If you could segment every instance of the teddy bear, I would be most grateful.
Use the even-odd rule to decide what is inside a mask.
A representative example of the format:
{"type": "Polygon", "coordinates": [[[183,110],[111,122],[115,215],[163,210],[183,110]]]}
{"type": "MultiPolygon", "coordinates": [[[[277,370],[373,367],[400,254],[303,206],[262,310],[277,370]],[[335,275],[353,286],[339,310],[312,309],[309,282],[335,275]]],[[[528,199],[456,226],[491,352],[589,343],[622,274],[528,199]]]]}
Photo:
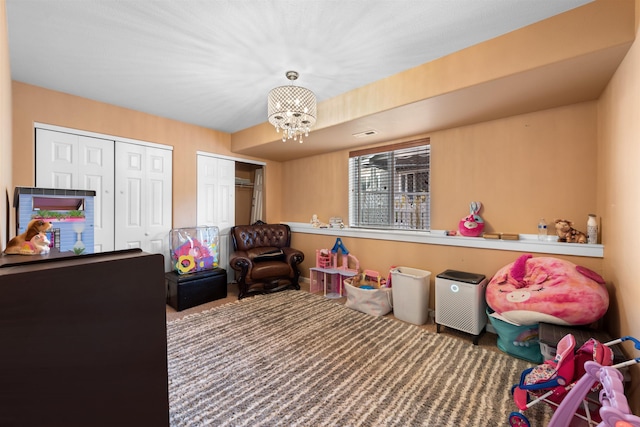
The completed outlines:
{"type": "Polygon", "coordinates": [[[558,242],[579,243],[587,243],[588,241],[587,237],[584,233],[573,228],[573,224],[572,221],[564,219],[556,219],[555,224],[556,232],[558,236],[558,242]]]}

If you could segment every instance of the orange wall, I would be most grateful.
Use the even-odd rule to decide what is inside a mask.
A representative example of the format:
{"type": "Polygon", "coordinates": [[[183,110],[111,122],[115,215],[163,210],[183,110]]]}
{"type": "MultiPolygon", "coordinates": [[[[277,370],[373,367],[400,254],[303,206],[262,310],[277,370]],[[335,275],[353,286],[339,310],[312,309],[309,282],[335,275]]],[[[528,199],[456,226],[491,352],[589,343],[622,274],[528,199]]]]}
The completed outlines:
{"type": "MultiPolygon", "coordinates": [[[[237,157],[229,150],[230,134],[159,117],[95,101],[18,82],[13,82],[13,142],[15,150],[13,156],[13,176],[15,186],[33,186],[35,182],[34,159],[34,122],[42,123],[173,146],[173,227],[188,227],[196,224],[196,152],[201,151],[228,156],[237,157]]],[[[265,169],[265,192],[279,193],[278,169],[280,165],[276,162],[267,162],[265,169]]],[[[269,201],[265,205],[267,219],[279,217],[279,204],[269,201]]]]}
{"type": "MultiPolygon", "coordinates": [[[[468,215],[470,202],[475,200],[483,202],[481,213],[488,231],[534,234],[540,217],[550,222],[559,217],[575,220],[577,228],[585,230],[588,213],[596,212],[597,118],[597,102],[579,104],[452,129],[431,133],[431,208],[432,230],[456,229],[459,218],[468,215]]],[[[326,223],[331,216],[342,216],[348,223],[348,150],[283,163],[283,182],[289,183],[283,204],[286,221],[308,223],[313,214],[318,214],[320,220],[326,223]]],[[[498,269],[520,255],[513,252],[346,238],[345,245],[360,261],[361,267],[384,272],[392,265],[404,265],[438,273],[450,268],[492,276],[498,269]]],[[[306,255],[302,272],[305,277],[309,276],[309,267],[315,266],[315,249],[333,247],[334,237],[295,233],[294,241],[306,255]]],[[[602,273],[602,258],[561,257],[602,273]]]]}
{"type": "MultiPolygon", "coordinates": [[[[575,221],[576,227],[585,231],[588,213],[596,212],[596,175],[597,109],[594,101],[431,133],[431,207],[432,229],[440,230],[455,229],[459,219],[469,213],[469,202],[478,200],[484,204],[481,213],[486,223],[487,231],[535,234],[538,221],[542,216],[550,223],[556,218],[566,218],[575,221]]],[[[321,221],[327,222],[331,216],[342,216],[348,223],[348,150],[291,161],[283,163],[283,181],[289,184],[283,204],[284,220],[296,222],[309,222],[313,214],[318,214],[321,221]]]]}
{"type": "Polygon", "coordinates": [[[5,0],[0,0],[0,207],[0,248],[4,248],[4,244],[8,239],[9,230],[12,226],[7,227],[6,225],[10,216],[5,206],[5,200],[8,194],[12,196],[13,192],[11,159],[12,160],[11,128],[12,106],[10,65],[7,32],[5,0]]]}
{"type": "MultiPolygon", "coordinates": [[[[640,210],[640,193],[637,186],[640,181],[640,80],[640,30],[637,29],[636,40],[603,94],[598,104],[599,112],[598,128],[599,132],[598,151],[598,210],[603,214],[603,227],[607,231],[602,235],[605,248],[604,271],[606,277],[615,287],[614,303],[611,309],[611,316],[619,322],[612,322],[616,335],[631,335],[640,339],[640,262],[640,250],[637,237],[634,233],[637,215],[640,210]]],[[[640,366],[635,365],[633,370],[634,382],[630,394],[636,414],[640,414],[640,366]]],[[[636,0],[636,24],[640,23],[640,0],[636,0]]],[[[640,351],[630,352],[635,357],[640,357],[640,351]]]]}

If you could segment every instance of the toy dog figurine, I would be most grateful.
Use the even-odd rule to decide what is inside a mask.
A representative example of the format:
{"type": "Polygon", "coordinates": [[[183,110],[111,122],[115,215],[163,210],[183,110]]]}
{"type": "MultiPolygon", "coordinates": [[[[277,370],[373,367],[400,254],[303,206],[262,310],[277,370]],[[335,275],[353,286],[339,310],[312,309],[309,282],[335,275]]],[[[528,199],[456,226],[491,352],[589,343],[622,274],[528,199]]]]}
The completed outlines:
{"type": "Polygon", "coordinates": [[[25,232],[18,235],[9,241],[4,252],[6,254],[23,254],[24,246],[30,242],[34,237],[40,233],[44,233],[52,227],[52,224],[41,219],[32,219],[29,223],[25,232]]]}
{"type": "Polygon", "coordinates": [[[584,233],[574,229],[572,221],[567,220],[563,219],[556,219],[555,224],[556,231],[558,236],[558,242],[579,243],[587,243],[588,241],[587,237],[584,233]]]}

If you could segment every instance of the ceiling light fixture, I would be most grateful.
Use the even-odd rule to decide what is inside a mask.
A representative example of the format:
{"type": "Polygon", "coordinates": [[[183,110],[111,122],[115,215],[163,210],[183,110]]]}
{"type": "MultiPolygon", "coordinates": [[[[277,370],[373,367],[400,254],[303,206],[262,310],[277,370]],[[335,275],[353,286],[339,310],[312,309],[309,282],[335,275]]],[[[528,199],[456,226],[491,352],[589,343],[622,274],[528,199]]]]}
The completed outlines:
{"type": "Polygon", "coordinates": [[[283,131],[282,141],[284,142],[288,139],[298,140],[300,144],[303,143],[303,136],[308,137],[311,127],[316,123],[316,98],[313,92],[305,88],[293,85],[293,82],[298,78],[299,74],[295,71],[287,71],[286,76],[292,83],[288,86],[282,86],[274,88],[269,92],[268,99],[268,120],[275,128],[277,132],[283,131]]]}

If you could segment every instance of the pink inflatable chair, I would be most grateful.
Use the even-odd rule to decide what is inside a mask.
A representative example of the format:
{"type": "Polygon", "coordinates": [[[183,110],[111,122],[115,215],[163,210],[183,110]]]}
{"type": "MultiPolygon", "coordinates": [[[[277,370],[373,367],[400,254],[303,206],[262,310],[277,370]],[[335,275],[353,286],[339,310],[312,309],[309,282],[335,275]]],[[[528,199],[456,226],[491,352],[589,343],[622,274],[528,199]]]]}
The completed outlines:
{"type": "Polygon", "coordinates": [[[585,267],[579,266],[568,261],[551,257],[534,257],[528,253],[502,268],[493,277],[486,288],[486,300],[489,307],[504,318],[513,323],[521,325],[530,325],[542,322],[566,326],[587,325],[597,321],[606,313],[609,303],[609,295],[603,278],[595,272],[585,267]]]}

